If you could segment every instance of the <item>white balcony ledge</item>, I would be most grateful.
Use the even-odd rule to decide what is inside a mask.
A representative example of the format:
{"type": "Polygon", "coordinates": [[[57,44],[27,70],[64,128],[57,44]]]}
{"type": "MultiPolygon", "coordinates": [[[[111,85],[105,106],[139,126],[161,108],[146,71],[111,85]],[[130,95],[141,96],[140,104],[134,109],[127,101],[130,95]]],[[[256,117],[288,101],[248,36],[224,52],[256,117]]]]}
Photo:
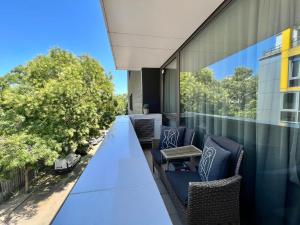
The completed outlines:
{"type": "Polygon", "coordinates": [[[77,225],[86,224],[117,225],[121,224],[140,225],[154,224],[159,225],[167,225],[172,223],[149,167],[130,120],[127,116],[123,116],[117,118],[100,147],[77,182],[58,213],[51,224],[68,224],[77,225]]]}

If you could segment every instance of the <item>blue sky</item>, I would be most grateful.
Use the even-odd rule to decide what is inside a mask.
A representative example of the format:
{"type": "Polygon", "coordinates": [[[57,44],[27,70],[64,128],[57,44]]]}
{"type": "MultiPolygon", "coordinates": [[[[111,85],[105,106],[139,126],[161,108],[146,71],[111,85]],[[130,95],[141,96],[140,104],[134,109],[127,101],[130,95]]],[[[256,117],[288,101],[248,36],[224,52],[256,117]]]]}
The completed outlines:
{"type": "Polygon", "coordinates": [[[214,73],[215,78],[219,80],[223,79],[234,74],[235,68],[240,67],[246,67],[252,69],[254,75],[257,75],[259,67],[259,60],[263,55],[264,52],[274,48],[276,45],[276,36],[271,37],[259,42],[256,44],[244,49],[213,64],[209,66],[208,66],[214,73]]]}
{"type": "Polygon", "coordinates": [[[99,0],[44,0],[40,1],[36,0],[2,0],[0,3],[0,76],[4,75],[17,65],[23,64],[30,60],[39,54],[46,54],[51,47],[60,47],[70,51],[78,55],[84,54],[88,54],[97,59],[108,73],[112,73],[114,77],[115,89],[116,93],[127,93],[127,80],[126,71],[116,71],[106,31],[99,0]]]}

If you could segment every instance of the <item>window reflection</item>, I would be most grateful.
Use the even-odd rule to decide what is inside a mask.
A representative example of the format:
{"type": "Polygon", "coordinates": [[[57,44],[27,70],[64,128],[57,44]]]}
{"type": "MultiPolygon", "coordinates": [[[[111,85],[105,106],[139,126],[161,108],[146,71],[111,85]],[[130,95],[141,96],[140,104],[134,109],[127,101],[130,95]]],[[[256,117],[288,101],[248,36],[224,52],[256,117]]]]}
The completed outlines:
{"type": "Polygon", "coordinates": [[[221,80],[216,80],[213,70],[205,68],[196,73],[183,72],[180,74],[181,100],[183,112],[195,112],[218,115],[229,116],[234,116],[251,118],[255,119],[256,115],[256,103],[257,81],[257,77],[253,75],[252,70],[244,67],[235,68],[234,74],[221,80]]]}
{"type": "Polygon", "coordinates": [[[257,103],[259,60],[266,51],[276,47],[279,39],[275,36],[266,40],[249,47],[237,53],[227,57],[202,69],[197,72],[181,72],[180,76],[181,98],[181,106],[182,112],[194,112],[217,115],[252,119],[256,119],[257,103]]]}
{"type": "Polygon", "coordinates": [[[285,1],[264,0],[260,1],[239,0],[235,1],[187,43],[179,52],[180,56],[180,124],[196,129],[195,143],[202,148],[205,134],[210,134],[227,137],[244,145],[245,153],[245,158],[242,163],[242,170],[243,182],[241,190],[241,224],[278,225],[300,225],[299,209],[300,195],[299,157],[300,123],[300,83],[298,83],[298,64],[295,59],[300,56],[299,29],[288,26],[300,25],[300,20],[296,12],[300,5],[298,0],[285,1]]]}
{"type": "Polygon", "coordinates": [[[298,122],[298,107],[296,103],[299,101],[300,83],[300,50],[298,55],[293,53],[295,47],[292,43],[298,38],[298,29],[291,30],[289,34],[289,29],[285,31],[285,36],[281,33],[268,38],[211,64],[197,70],[194,69],[197,63],[189,62],[187,55],[191,55],[194,60],[197,53],[202,62],[206,54],[189,50],[189,52],[184,52],[182,71],[180,73],[180,105],[181,113],[197,113],[216,116],[223,116],[241,119],[248,119],[258,121],[262,123],[280,125],[284,122],[298,122]],[[285,60],[283,56],[286,52],[294,55],[287,58],[287,66],[285,66],[285,60]],[[284,86],[286,78],[287,86],[284,86]]]}

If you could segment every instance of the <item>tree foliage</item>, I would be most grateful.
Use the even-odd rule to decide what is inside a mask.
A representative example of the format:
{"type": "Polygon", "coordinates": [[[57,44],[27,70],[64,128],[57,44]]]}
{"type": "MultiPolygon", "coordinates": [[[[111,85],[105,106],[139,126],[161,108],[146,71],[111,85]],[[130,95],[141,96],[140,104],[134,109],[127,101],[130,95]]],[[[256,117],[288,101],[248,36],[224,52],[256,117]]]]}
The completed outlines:
{"type": "MultiPolygon", "coordinates": [[[[58,152],[61,150],[61,146],[56,142],[52,140],[47,140],[43,139],[38,136],[24,133],[19,133],[8,136],[2,136],[0,139],[0,164],[3,171],[10,171],[16,169],[24,169],[30,167],[32,168],[36,166],[38,162],[44,161],[45,165],[51,165],[58,156],[58,152]]],[[[2,175],[6,175],[3,172],[2,175]]]]}
{"type": "Polygon", "coordinates": [[[180,74],[180,81],[181,107],[184,112],[195,112],[209,114],[228,116],[249,118],[256,119],[257,86],[257,77],[253,75],[252,70],[245,68],[237,68],[232,76],[231,76],[219,81],[215,79],[212,70],[205,68],[196,73],[184,72],[180,74]]]}
{"type": "Polygon", "coordinates": [[[117,104],[116,111],[116,115],[127,115],[128,113],[128,103],[127,94],[120,94],[115,96],[115,100],[117,104]]]}
{"type": "Polygon", "coordinates": [[[194,74],[192,73],[181,73],[180,82],[181,80],[180,87],[181,101],[182,107],[184,111],[193,112],[197,112],[209,114],[217,114],[221,115],[225,113],[226,109],[227,94],[218,81],[214,77],[212,71],[206,68],[194,74]]]}
{"type": "Polygon", "coordinates": [[[5,76],[0,78],[0,135],[1,141],[0,152],[0,165],[2,169],[12,169],[17,167],[32,166],[43,159],[46,164],[50,164],[59,154],[65,154],[81,145],[85,144],[91,137],[98,135],[100,130],[108,127],[114,118],[115,114],[115,109],[113,91],[113,85],[110,77],[106,75],[103,69],[96,60],[88,56],[82,56],[78,57],[66,51],[57,48],[50,50],[48,54],[39,56],[23,66],[18,66],[5,76]]]}

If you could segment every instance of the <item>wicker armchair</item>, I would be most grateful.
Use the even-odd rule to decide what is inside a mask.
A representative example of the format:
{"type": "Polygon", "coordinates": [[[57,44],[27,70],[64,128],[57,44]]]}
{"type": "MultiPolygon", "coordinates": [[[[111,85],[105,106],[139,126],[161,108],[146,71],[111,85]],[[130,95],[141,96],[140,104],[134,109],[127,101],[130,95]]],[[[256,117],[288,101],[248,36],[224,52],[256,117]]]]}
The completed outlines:
{"type": "Polygon", "coordinates": [[[172,183],[169,175],[177,172],[165,171],[163,169],[157,170],[160,172],[160,176],[168,191],[176,207],[181,219],[184,224],[193,225],[240,225],[239,202],[241,176],[239,175],[239,170],[243,155],[242,145],[239,144],[223,137],[210,136],[214,141],[224,148],[232,152],[232,160],[233,164],[229,178],[214,181],[204,182],[192,181],[196,180],[197,172],[179,172],[178,175],[189,177],[189,178],[183,180],[187,186],[188,193],[187,194],[187,201],[183,201],[182,197],[178,196],[178,192],[172,183]],[[186,180],[191,178],[191,182],[186,180]]]}
{"type": "Polygon", "coordinates": [[[231,177],[227,179],[215,181],[207,182],[192,182],[189,186],[188,197],[187,216],[188,224],[198,225],[202,224],[208,225],[227,224],[236,225],[240,224],[239,203],[239,199],[241,176],[237,176],[231,177]]]}

